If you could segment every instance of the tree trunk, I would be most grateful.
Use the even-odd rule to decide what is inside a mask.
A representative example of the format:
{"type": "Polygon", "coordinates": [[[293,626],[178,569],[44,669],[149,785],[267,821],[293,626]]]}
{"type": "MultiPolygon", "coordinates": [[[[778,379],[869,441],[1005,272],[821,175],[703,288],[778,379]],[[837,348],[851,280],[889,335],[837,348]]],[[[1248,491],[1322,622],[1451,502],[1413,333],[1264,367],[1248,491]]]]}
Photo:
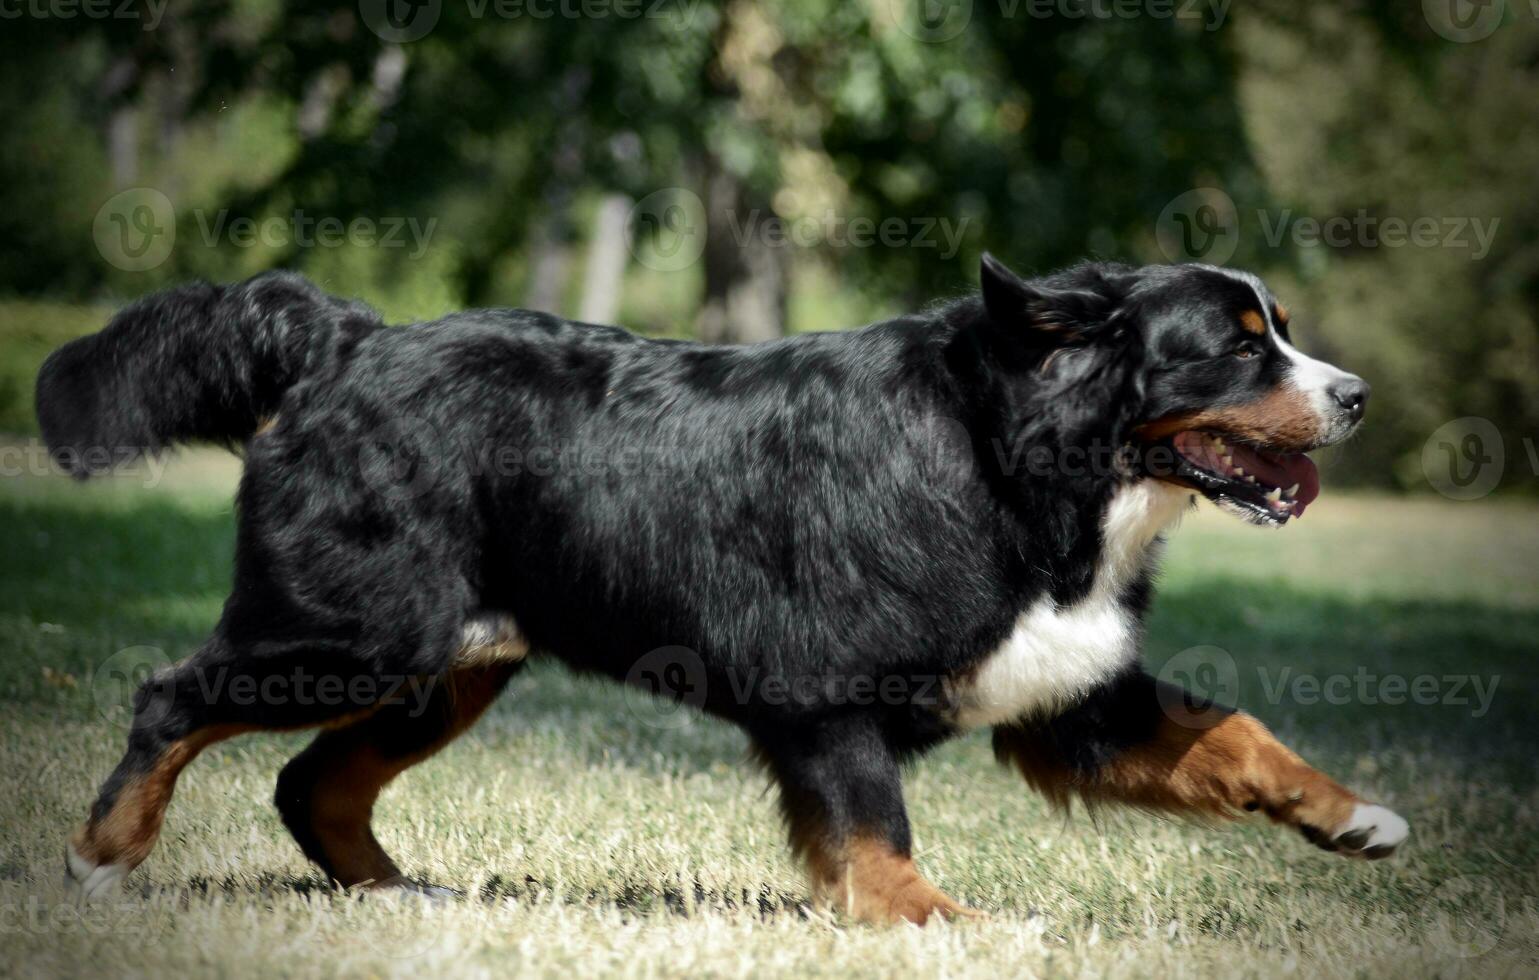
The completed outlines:
{"type": "Polygon", "coordinates": [[[538,221],[531,237],[531,271],[523,302],[524,308],[560,315],[571,270],[571,247],[564,229],[565,216],[563,211],[556,216],[547,214],[538,221]]]}
{"type": "MultiPolygon", "coordinates": [[[[697,336],[706,343],[751,343],[781,337],[785,332],[787,279],[787,260],[784,247],[767,244],[758,223],[750,220],[754,209],[748,206],[746,189],[740,178],[722,168],[715,160],[707,167],[707,228],[704,255],[705,271],[704,300],[697,321],[697,336]]],[[[760,206],[756,213],[761,216],[772,214],[768,208],[760,206]]]]}
{"type": "Polygon", "coordinates": [[[615,322],[619,311],[624,275],[629,253],[627,238],[632,201],[624,195],[610,194],[601,200],[594,219],[587,254],[583,288],[578,317],[581,321],[607,324],[615,322]]]}
{"type": "Polygon", "coordinates": [[[98,85],[98,97],[101,103],[112,106],[107,121],[104,135],[111,177],[115,191],[132,186],[138,179],[139,145],[138,111],[131,98],[131,92],[138,81],[139,71],[137,63],[131,55],[123,55],[112,62],[98,85]]]}

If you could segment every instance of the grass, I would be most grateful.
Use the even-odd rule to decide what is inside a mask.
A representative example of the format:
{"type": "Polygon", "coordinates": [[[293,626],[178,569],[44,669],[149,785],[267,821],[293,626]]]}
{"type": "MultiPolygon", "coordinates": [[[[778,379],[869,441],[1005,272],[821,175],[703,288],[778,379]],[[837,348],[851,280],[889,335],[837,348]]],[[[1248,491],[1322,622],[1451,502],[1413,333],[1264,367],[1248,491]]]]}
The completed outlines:
{"type": "Polygon", "coordinates": [[[0,478],[0,700],[0,824],[0,929],[6,950],[0,970],[30,976],[205,972],[225,975],[570,974],[678,975],[1123,975],[1532,976],[1539,963],[1539,789],[1535,768],[1539,615],[1539,511],[1530,505],[1456,504],[1326,495],[1298,526],[1273,534],[1206,511],[1175,535],[1150,627],[1149,661],[1235,696],[1316,764],[1409,817],[1414,835],[1400,858],[1372,864],[1339,860],[1262,821],[1214,829],[1130,814],[1056,816],[990,758],[985,734],[953,741],[915,766],[906,783],[922,866],[944,889],[993,914],[987,923],[883,930],[854,925],[805,908],[803,880],[784,852],[773,801],[734,730],[703,718],[670,731],[649,727],[619,688],[534,665],[472,733],[389,789],[377,810],[379,836],[410,874],[466,890],[470,899],[436,906],[332,891],[287,838],[269,801],[275,773],[303,736],[250,736],[213,747],[184,776],[158,848],[118,900],[81,910],[61,887],[61,845],[122,748],[122,716],[104,666],[120,649],[150,646],[173,658],[189,652],[215,620],[228,581],[233,522],[229,491],[238,463],[217,454],[184,455],[153,489],[134,476],[80,487],[47,475],[0,478]],[[1349,678],[1347,696],[1312,695],[1300,678],[1349,678]],[[1416,677],[1432,678],[1430,701],[1410,696],[1416,677]]]}

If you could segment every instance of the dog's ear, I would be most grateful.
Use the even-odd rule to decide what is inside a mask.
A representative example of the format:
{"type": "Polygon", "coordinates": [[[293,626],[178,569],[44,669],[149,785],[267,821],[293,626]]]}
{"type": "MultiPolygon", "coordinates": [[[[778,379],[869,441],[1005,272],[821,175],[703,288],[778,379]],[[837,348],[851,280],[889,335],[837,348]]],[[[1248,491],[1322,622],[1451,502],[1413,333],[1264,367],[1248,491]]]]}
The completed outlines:
{"type": "Polygon", "coordinates": [[[1045,338],[1057,337],[1066,342],[1076,340],[1103,324],[1113,315],[1121,298],[1110,289],[1110,283],[1100,276],[1082,277],[1073,284],[1023,279],[986,251],[982,256],[980,278],[985,309],[990,319],[1002,327],[1032,330],[1045,338]]]}

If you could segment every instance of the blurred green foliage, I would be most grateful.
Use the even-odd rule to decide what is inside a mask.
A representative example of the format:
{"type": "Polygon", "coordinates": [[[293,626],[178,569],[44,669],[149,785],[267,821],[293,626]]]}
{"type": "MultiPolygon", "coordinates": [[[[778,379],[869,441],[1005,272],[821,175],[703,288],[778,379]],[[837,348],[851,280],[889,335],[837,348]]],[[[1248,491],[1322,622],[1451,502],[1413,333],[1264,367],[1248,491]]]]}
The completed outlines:
{"type": "Polygon", "coordinates": [[[0,312],[0,429],[30,429],[30,370],[53,339],[98,324],[99,308],[188,277],[225,280],[284,265],[379,306],[395,321],[431,317],[465,305],[541,305],[573,316],[591,308],[652,335],[695,336],[716,303],[732,335],[755,336],[747,319],[773,319],[776,331],[847,327],[969,289],[985,247],[1025,270],[1044,270],[1087,257],[1167,262],[1155,229],[1168,204],[1194,187],[1221,188],[1235,204],[1239,240],[1229,263],[1259,270],[1291,306],[1303,345],[1362,372],[1376,386],[1370,429],[1333,467],[1343,479],[1415,486],[1421,444],[1443,421],[1472,414],[1495,420],[1514,454],[1539,425],[1539,198],[1532,193],[1539,139],[1532,112],[1539,52],[1539,22],[1514,8],[1491,36],[1460,44],[1438,34],[1419,5],[1369,0],[1303,7],[1281,0],[1204,4],[1099,6],[1132,15],[1066,16],[1084,5],[975,0],[528,2],[390,2],[399,24],[432,29],[398,45],[379,36],[384,0],[286,5],[273,0],[131,5],[132,17],[62,16],[59,4],[35,3],[0,34],[0,293],[57,305],[8,304],[0,312]],[[153,187],[174,203],[176,244],[162,263],[134,272],[105,261],[92,222],[117,191],[153,187]],[[673,269],[643,261],[648,228],[603,224],[607,201],[640,202],[671,187],[687,190],[707,209],[705,255],[673,269]],[[1491,241],[1395,246],[1357,230],[1339,244],[1309,240],[1300,219],[1485,221],[1491,241]],[[399,248],[346,236],[340,245],[299,240],[295,215],[337,221],[416,222],[399,248]],[[840,238],[856,221],[897,220],[902,240],[855,246],[840,238]],[[616,272],[604,273],[598,245],[620,233],[638,243],[616,272]],[[810,232],[803,241],[766,250],[760,232],[775,220],[810,232]],[[938,221],[955,233],[954,248],[914,240],[938,221]],[[234,231],[243,218],[281,231],[249,242],[234,231]]]}

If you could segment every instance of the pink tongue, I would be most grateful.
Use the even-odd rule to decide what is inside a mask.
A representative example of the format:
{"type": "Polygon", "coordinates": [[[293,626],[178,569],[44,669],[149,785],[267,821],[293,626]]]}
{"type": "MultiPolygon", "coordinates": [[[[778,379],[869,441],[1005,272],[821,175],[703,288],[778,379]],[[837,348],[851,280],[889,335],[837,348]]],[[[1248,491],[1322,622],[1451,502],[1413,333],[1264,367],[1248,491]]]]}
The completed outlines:
{"type": "Polygon", "coordinates": [[[1236,443],[1226,442],[1222,454],[1216,450],[1207,434],[1194,431],[1184,431],[1177,434],[1174,441],[1177,449],[1190,460],[1207,470],[1233,477],[1237,468],[1248,476],[1253,476],[1264,492],[1271,489],[1287,489],[1297,484],[1298,489],[1294,495],[1293,516],[1300,516],[1307,505],[1318,497],[1320,489],[1318,472],[1312,460],[1305,454],[1277,454],[1236,443]],[[1227,464],[1223,456],[1229,456],[1227,464]]]}
{"type": "Polygon", "coordinates": [[[1300,487],[1294,496],[1300,507],[1309,504],[1318,497],[1320,488],[1317,468],[1310,458],[1303,454],[1284,455],[1269,453],[1238,444],[1231,444],[1228,448],[1236,466],[1243,467],[1246,472],[1255,475],[1258,481],[1277,488],[1288,488],[1296,484],[1300,487]]]}

